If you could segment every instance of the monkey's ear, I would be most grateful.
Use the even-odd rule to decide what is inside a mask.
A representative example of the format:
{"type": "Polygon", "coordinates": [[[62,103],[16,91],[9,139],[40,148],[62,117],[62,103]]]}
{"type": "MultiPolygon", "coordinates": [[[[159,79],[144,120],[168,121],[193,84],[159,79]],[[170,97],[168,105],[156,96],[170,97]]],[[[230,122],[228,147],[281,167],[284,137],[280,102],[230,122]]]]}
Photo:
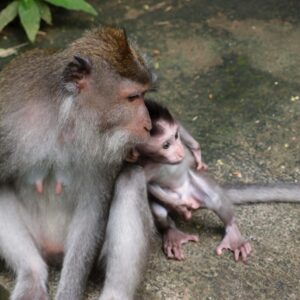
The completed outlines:
{"type": "Polygon", "coordinates": [[[89,78],[91,73],[92,65],[89,59],[78,56],[74,56],[74,59],[69,63],[68,64],[64,70],[63,75],[63,80],[65,84],[65,88],[70,92],[78,94],[83,90],[87,88],[88,86],[89,78]]]}

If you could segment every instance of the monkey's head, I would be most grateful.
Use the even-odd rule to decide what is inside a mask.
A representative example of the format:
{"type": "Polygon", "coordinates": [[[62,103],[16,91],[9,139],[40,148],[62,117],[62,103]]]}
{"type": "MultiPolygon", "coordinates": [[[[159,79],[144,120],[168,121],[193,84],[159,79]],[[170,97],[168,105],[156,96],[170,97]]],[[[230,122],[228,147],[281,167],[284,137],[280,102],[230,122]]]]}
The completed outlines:
{"type": "Polygon", "coordinates": [[[137,150],[140,154],[140,155],[148,158],[156,162],[171,164],[177,164],[181,162],[184,157],[184,148],[181,140],[179,134],[179,127],[177,123],[173,117],[168,110],[168,109],[160,105],[156,102],[151,100],[146,100],[146,106],[149,112],[150,117],[152,122],[152,128],[150,131],[150,137],[146,143],[137,146],[137,150]]]}
{"type": "Polygon", "coordinates": [[[147,110],[144,103],[144,96],[147,91],[153,87],[154,77],[151,71],[142,57],[136,49],[129,43],[124,30],[110,27],[106,27],[87,32],[84,36],[73,43],[65,50],[61,54],[66,65],[63,71],[62,88],[65,94],[65,99],[71,99],[71,105],[66,105],[62,104],[64,114],[68,114],[63,119],[67,119],[71,109],[64,109],[74,107],[74,112],[81,116],[85,116],[89,123],[95,125],[100,133],[106,135],[113,135],[126,144],[134,145],[148,139],[151,128],[151,121],[147,110]]]}

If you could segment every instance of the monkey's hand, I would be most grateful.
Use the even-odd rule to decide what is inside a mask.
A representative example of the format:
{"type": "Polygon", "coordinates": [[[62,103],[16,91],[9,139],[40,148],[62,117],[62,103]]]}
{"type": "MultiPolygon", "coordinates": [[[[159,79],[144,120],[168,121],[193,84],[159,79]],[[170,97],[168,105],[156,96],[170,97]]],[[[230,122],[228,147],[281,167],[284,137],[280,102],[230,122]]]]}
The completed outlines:
{"type": "Polygon", "coordinates": [[[179,205],[177,206],[172,208],[172,210],[176,212],[179,216],[186,220],[188,220],[192,218],[192,211],[189,206],[183,205],[179,205]]]}
{"type": "Polygon", "coordinates": [[[180,216],[186,220],[190,219],[192,216],[192,212],[200,207],[200,203],[198,201],[191,197],[188,198],[184,200],[184,204],[179,205],[175,205],[171,207],[171,210],[175,212],[180,216]]]}
{"type": "Polygon", "coordinates": [[[223,249],[227,249],[231,250],[234,254],[235,261],[237,261],[241,260],[244,262],[246,262],[249,255],[250,255],[251,251],[251,246],[249,242],[243,238],[238,228],[236,223],[235,222],[230,225],[226,225],[226,233],[223,239],[216,249],[217,255],[221,255],[223,249]]]}
{"type": "Polygon", "coordinates": [[[197,171],[206,171],[208,168],[208,166],[203,162],[201,157],[201,153],[200,149],[195,149],[191,150],[191,151],[195,161],[195,166],[197,171]]]}
{"type": "Polygon", "coordinates": [[[168,228],[165,232],[163,236],[163,250],[166,256],[170,259],[180,260],[184,260],[185,258],[182,249],[182,245],[187,243],[190,241],[197,242],[200,238],[196,235],[187,234],[181,231],[176,228],[168,228]]]}

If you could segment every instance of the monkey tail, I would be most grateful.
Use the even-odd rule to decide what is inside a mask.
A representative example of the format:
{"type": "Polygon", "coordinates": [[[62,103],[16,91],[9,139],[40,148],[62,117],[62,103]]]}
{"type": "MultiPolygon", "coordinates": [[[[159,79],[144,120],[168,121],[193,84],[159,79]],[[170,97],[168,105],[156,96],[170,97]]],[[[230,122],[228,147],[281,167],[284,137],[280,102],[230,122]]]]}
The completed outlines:
{"type": "Polygon", "coordinates": [[[271,185],[247,185],[235,188],[226,188],[226,192],[231,199],[233,204],[259,203],[276,202],[283,202],[300,203],[300,184],[273,184],[275,185],[269,184],[271,185]]]}

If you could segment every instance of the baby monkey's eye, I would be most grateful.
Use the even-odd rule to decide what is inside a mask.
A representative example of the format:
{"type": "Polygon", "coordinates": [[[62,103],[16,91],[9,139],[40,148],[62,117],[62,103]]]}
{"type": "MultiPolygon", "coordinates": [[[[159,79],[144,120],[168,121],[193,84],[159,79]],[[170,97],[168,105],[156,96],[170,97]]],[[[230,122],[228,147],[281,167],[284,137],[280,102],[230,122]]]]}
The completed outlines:
{"type": "Polygon", "coordinates": [[[179,132],[177,131],[175,135],[175,136],[176,141],[179,137],[179,132]]]}
{"type": "Polygon", "coordinates": [[[167,142],[163,144],[163,149],[168,149],[170,147],[170,143],[168,142],[167,142]]]}

